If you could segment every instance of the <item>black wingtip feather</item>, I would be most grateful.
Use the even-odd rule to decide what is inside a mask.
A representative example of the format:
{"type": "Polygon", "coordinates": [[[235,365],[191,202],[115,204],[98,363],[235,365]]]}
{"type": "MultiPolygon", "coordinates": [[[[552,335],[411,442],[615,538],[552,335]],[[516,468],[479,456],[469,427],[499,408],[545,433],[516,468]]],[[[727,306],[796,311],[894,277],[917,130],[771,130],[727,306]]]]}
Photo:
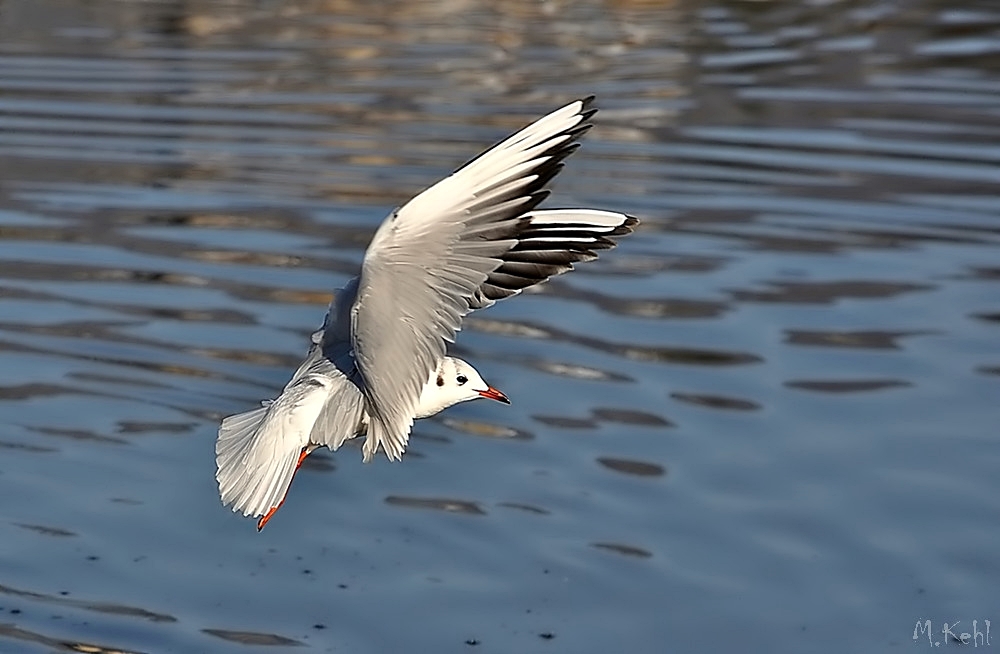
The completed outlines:
{"type": "MultiPolygon", "coordinates": [[[[586,121],[586,116],[584,119],[579,125],[564,132],[571,137],[571,141],[574,141],[593,128],[594,124],[586,121]]],[[[592,115],[597,112],[595,111],[589,113],[592,115]]]]}
{"type": "Polygon", "coordinates": [[[626,219],[623,223],[610,233],[606,235],[611,236],[620,236],[630,234],[634,231],[635,227],[641,222],[636,217],[626,214],[626,219]]]}
{"type": "Polygon", "coordinates": [[[536,184],[544,190],[547,194],[551,192],[546,188],[551,180],[561,172],[565,165],[561,160],[552,165],[544,167],[537,172],[538,178],[532,185],[536,184]]]}
{"type": "MultiPolygon", "coordinates": [[[[581,109],[577,112],[581,117],[581,122],[573,128],[563,133],[570,135],[570,140],[566,143],[560,145],[564,147],[574,142],[594,125],[588,122],[591,117],[597,113],[597,109],[590,106],[597,97],[593,94],[577,100],[581,103],[581,109]]],[[[508,138],[521,130],[519,129],[506,136],[484,150],[479,154],[465,162],[454,171],[456,173],[467,167],[495,148],[508,138]]],[[[571,149],[567,154],[562,157],[568,156],[572,151],[571,149]]],[[[524,126],[526,127],[530,126],[531,122],[524,126]]]]}

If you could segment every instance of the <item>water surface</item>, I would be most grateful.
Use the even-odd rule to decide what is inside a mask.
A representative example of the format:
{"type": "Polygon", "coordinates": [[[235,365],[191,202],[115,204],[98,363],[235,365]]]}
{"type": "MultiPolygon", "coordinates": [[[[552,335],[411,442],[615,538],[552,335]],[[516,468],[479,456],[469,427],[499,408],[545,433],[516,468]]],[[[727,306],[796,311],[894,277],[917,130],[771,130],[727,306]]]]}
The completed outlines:
{"type": "Polygon", "coordinates": [[[302,646],[326,652],[880,651],[933,646],[912,636],[916,621],[954,622],[998,625],[1000,478],[997,433],[1000,386],[1000,13],[990,0],[869,2],[387,2],[56,2],[6,0],[0,14],[0,497],[0,651],[239,652],[302,646]],[[576,97],[597,93],[598,123],[560,178],[548,206],[591,206],[633,212],[643,225],[615,251],[540,290],[470,317],[455,349],[513,399],[513,407],[474,401],[417,425],[404,463],[362,465],[357,446],[309,457],[283,509],[262,533],[218,504],[212,447],[219,420],[278,392],[295,367],[334,290],[354,273],[373,230],[390,210],[512,130],[576,97]]]}

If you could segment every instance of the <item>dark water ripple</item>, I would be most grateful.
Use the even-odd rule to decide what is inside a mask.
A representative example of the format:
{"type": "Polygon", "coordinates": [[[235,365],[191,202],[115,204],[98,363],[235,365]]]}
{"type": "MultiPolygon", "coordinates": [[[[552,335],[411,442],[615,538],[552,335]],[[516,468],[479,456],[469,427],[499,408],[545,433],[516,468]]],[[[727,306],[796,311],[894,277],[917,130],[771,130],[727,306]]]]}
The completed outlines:
{"type": "Polygon", "coordinates": [[[220,639],[244,645],[278,647],[303,646],[307,644],[300,641],[275,634],[251,632],[249,631],[235,631],[220,629],[203,629],[202,632],[220,639]]]}
{"type": "Polygon", "coordinates": [[[385,498],[385,502],[390,505],[408,508],[433,509],[450,513],[460,513],[470,515],[485,515],[486,513],[476,502],[461,500],[434,498],[422,498],[390,496],[385,498]]]}
{"type": "Polygon", "coordinates": [[[153,612],[137,607],[108,603],[74,599],[64,596],[70,593],[65,593],[57,596],[0,585],[0,595],[13,598],[18,598],[46,604],[78,608],[91,612],[139,618],[153,622],[176,622],[176,618],[172,616],[153,612]]]}
{"type": "Polygon", "coordinates": [[[89,654],[143,654],[134,650],[124,650],[117,648],[106,647],[89,642],[69,641],[62,640],[39,633],[19,628],[9,624],[0,624],[0,635],[9,642],[14,641],[21,643],[34,643],[46,646],[51,651],[85,652],[89,654]]]}
{"type": "Polygon", "coordinates": [[[570,651],[729,651],[868,651],[911,646],[914,621],[994,620],[1000,484],[996,475],[1000,213],[1000,13],[992,0],[869,2],[476,2],[68,2],[5,0],[0,7],[0,433],[1,651],[223,652],[306,646],[322,651],[570,651]],[[404,464],[361,466],[357,444],[308,458],[286,505],[262,534],[218,505],[212,474],[213,440],[219,419],[279,391],[336,288],[353,274],[378,223],[393,207],[542,111],[589,92],[598,95],[599,122],[557,183],[551,206],[584,204],[633,212],[644,222],[618,250],[535,292],[470,318],[454,349],[513,399],[512,408],[475,401],[418,424],[404,464]]]}
{"type": "Polygon", "coordinates": [[[663,466],[653,463],[621,459],[610,457],[601,457],[596,460],[605,468],[621,473],[641,477],[654,477],[663,476],[666,471],[663,466]]]}
{"type": "Polygon", "coordinates": [[[648,551],[636,546],[617,543],[592,543],[593,547],[631,557],[641,558],[649,558],[653,555],[648,551]]]}
{"type": "Polygon", "coordinates": [[[727,410],[748,411],[759,410],[761,406],[750,400],[745,399],[699,393],[686,393],[674,392],[669,396],[676,400],[703,407],[727,410]]]}
{"type": "Polygon", "coordinates": [[[889,350],[898,350],[902,348],[898,341],[902,338],[923,335],[928,332],[893,332],[873,330],[859,331],[841,331],[837,332],[800,330],[786,330],[786,342],[790,344],[813,346],[889,350]]]}
{"type": "Polygon", "coordinates": [[[860,379],[856,380],[792,380],[785,383],[786,387],[824,393],[845,393],[868,392],[886,389],[899,388],[913,385],[905,380],[883,379],[860,379]]]}

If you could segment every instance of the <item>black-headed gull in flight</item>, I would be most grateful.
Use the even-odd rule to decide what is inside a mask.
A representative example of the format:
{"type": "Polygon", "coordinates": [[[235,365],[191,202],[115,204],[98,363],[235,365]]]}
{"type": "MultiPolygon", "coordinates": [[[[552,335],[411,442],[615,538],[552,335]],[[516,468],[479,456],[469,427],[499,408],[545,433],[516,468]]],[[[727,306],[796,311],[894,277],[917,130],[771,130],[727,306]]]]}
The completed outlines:
{"type": "Polygon", "coordinates": [[[590,127],[592,97],[573,102],[540,119],[481,154],[389,215],[377,230],[365,254],[359,275],[336,294],[321,329],[313,334],[310,352],[278,397],[256,409],[223,419],[216,444],[217,476],[222,502],[246,516],[260,517],[257,526],[260,531],[283,502],[295,473],[308,454],[322,445],[336,451],[345,441],[364,434],[363,457],[367,463],[381,447],[389,460],[399,460],[405,450],[414,420],[430,416],[457,403],[484,397],[510,404],[505,394],[489,385],[469,363],[446,355],[446,344],[453,342],[465,315],[571,269],[574,263],[596,259],[595,251],[614,247],[616,238],[630,233],[638,220],[620,213],[588,209],[535,210],[548,193],[547,184],[563,168],[563,160],[579,146],[576,142],[590,127]]]}

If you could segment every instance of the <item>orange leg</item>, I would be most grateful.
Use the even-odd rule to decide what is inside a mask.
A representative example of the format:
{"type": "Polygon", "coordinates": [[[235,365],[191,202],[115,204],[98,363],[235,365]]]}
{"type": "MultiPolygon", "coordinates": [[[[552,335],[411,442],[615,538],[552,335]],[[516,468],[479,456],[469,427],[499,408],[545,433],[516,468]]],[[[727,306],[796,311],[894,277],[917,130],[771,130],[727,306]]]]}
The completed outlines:
{"type": "MultiPolygon", "coordinates": [[[[285,495],[277,506],[273,507],[264,515],[260,518],[257,524],[257,529],[259,533],[283,504],[287,496],[287,490],[285,495]]],[[[306,457],[311,453],[311,449],[307,448],[303,448],[300,454],[295,470],[297,471],[301,466],[306,457]]]]}
{"type": "Polygon", "coordinates": [[[284,502],[284,498],[277,507],[273,507],[264,515],[260,518],[257,524],[257,529],[259,533],[271,518],[284,502]]]}

